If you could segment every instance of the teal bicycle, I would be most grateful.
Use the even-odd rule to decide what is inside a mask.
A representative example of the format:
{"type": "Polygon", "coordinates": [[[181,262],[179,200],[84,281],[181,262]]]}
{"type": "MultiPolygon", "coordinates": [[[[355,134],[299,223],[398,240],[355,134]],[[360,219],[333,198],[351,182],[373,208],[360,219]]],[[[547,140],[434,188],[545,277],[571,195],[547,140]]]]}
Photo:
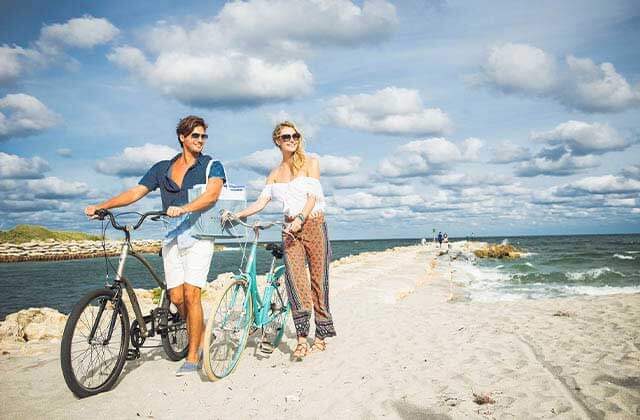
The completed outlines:
{"type": "MultiPolygon", "coordinates": [[[[249,336],[258,331],[262,331],[258,346],[263,353],[272,353],[282,340],[290,308],[285,288],[284,265],[276,265],[277,260],[283,257],[282,247],[277,244],[268,244],[266,249],[270,251],[273,256],[263,293],[259,293],[256,270],[256,253],[260,231],[279,225],[284,228],[285,224],[279,221],[259,222],[249,225],[237,219],[233,223],[242,225],[253,230],[254,236],[244,270],[241,265],[240,272],[222,294],[207,322],[203,350],[203,369],[210,380],[215,381],[227,376],[235,369],[246,346],[249,336]]],[[[244,247],[243,262],[247,251],[244,247]]]]}

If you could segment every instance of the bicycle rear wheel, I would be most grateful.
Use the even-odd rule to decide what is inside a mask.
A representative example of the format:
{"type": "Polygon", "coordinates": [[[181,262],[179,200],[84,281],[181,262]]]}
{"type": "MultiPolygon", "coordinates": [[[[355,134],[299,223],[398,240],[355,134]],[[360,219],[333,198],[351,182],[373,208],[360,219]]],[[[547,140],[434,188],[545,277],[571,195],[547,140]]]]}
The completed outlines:
{"type": "Polygon", "coordinates": [[[162,344],[164,350],[170,360],[174,361],[178,361],[186,357],[188,350],[189,340],[186,323],[186,320],[182,319],[176,307],[173,311],[171,307],[171,302],[167,292],[161,306],[163,313],[163,324],[165,321],[164,317],[166,314],[166,331],[161,334],[162,344]]]}
{"type": "Polygon", "coordinates": [[[251,296],[246,283],[242,281],[235,281],[225,290],[215,308],[214,313],[209,317],[205,332],[205,340],[203,348],[203,368],[210,380],[214,381],[229,375],[237,365],[246,345],[253,316],[251,296]]]}
{"type": "Polygon", "coordinates": [[[271,296],[270,308],[268,315],[273,320],[263,327],[262,341],[261,346],[264,352],[270,353],[279,345],[283,337],[290,308],[288,301],[287,292],[285,286],[284,275],[272,281],[273,290],[271,296]]]}
{"type": "Polygon", "coordinates": [[[109,289],[97,289],[84,296],[75,306],[66,322],[61,345],[61,367],[66,384],[75,395],[82,398],[100,393],[109,390],[116,382],[126,360],[129,343],[129,323],[128,314],[125,306],[120,299],[114,300],[115,292],[109,289]]]}

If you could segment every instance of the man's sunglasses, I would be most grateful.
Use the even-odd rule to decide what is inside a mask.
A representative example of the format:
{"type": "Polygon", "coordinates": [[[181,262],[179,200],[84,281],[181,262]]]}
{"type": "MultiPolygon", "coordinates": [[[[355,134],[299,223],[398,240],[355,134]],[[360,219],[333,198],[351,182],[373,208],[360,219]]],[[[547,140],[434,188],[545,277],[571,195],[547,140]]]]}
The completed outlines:
{"type": "Polygon", "coordinates": [[[202,138],[202,140],[206,140],[208,139],[208,135],[207,134],[191,133],[191,138],[196,139],[196,140],[202,138]]]}
{"type": "Polygon", "coordinates": [[[294,133],[293,135],[289,134],[283,134],[279,136],[280,140],[284,142],[287,142],[292,141],[297,142],[300,140],[301,136],[299,133],[294,133]]]}

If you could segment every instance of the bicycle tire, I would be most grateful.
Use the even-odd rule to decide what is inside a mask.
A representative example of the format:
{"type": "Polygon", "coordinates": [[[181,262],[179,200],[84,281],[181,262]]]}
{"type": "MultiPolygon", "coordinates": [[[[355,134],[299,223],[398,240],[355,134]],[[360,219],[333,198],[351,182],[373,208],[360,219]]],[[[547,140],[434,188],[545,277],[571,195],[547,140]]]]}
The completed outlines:
{"type": "Polygon", "coordinates": [[[208,319],[205,331],[205,339],[203,349],[203,370],[211,381],[219,380],[229,375],[237,366],[248,339],[250,326],[252,325],[253,312],[251,294],[245,281],[236,281],[229,285],[215,305],[215,310],[208,319]],[[227,333],[231,330],[239,334],[235,348],[230,352],[223,347],[233,347],[234,342],[227,333]],[[241,310],[237,317],[229,309],[229,304],[232,308],[237,306],[236,311],[241,310]],[[211,358],[215,358],[214,363],[211,358]]]}
{"type": "Polygon", "coordinates": [[[168,358],[173,361],[179,361],[187,356],[189,344],[189,339],[185,320],[182,320],[178,311],[171,313],[171,302],[167,293],[165,296],[161,306],[163,310],[163,314],[166,314],[167,318],[166,320],[167,330],[161,334],[161,339],[163,348],[168,358]],[[180,341],[180,336],[178,334],[187,338],[180,341]]]}
{"type": "MultiPolygon", "coordinates": [[[[61,344],[61,352],[60,356],[62,372],[66,383],[69,388],[77,397],[82,398],[94,395],[110,390],[116,382],[125,364],[129,345],[129,321],[127,309],[122,301],[113,302],[115,291],[108,289],[96,289],[86,294],[74,307],[66,323],[61,344]],[[83,367],[83,363],[89,356],[89,363],[93,363],[95,355],[96,361],[101,357],[105,363],[104,356],[114,356],[115,362],[112,369],[106,372],[105,379],[96,386],[92,386],[91,378],[87,385],[77,375],[80,371],[76,372],[74,368],[74,361],[79,363],[78,370],[83,367]],[[104,328],[112,322],[114,316],[115,318],[113,334],[120,332],[121,341],[116,355],[110,350],[109,344],[85,342],[89,345],[89,349],[77,355],[73,348],[75,343],[78,347],[84,343],[87,337],[74,340],[76,333],[83,329],[89,332],[95,327],[94,341],[101,338],[106,339],[104,328]],[[105,310],[113,312],[109,315],[105,316],[105,310]],[[98,306],[91,305],[95,300],[98,306]],[[99,308],[104,305],[102,312],[99,308]],[[99,320],[95,317],[100,314],[99,320]],[[84,310],[93,307],[88,311],[84,310]],[[109,351],[109,355],[104,352],[109,351]]],[[[97,367],[87,366],[87,375],[99,367],[98,373],[102,374],[102,368],[99,364],[97,367]]],[[[115,338],[112,334],[110,341],[115,338]]]]}
{"type": "Polygon", "coordinates": [[[271,322],[263,327],[263,341],[267,342],[273,350],[278,347],[284,334],[290,309],[287,293],[284,280],[284,274],[272,282],[276,285],[271,295],[271,300],[270,305],[271,307],[269,316],[275,318],[271,322]],[[273,312],[277,312],[274,317],[273,312]]]}

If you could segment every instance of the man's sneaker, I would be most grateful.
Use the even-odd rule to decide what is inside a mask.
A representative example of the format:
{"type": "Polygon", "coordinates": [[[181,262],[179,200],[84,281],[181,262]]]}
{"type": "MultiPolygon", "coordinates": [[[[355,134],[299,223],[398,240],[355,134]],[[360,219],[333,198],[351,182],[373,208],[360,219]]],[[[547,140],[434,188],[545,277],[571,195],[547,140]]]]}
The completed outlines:
{"type": "Polygon", "coordinates": [[[185,361],[183,365],[176,371],[176,376],[179,377],[186,375],[192,374],[198,372],[198,363],[193,363],[186,361],[185,361]]]}

